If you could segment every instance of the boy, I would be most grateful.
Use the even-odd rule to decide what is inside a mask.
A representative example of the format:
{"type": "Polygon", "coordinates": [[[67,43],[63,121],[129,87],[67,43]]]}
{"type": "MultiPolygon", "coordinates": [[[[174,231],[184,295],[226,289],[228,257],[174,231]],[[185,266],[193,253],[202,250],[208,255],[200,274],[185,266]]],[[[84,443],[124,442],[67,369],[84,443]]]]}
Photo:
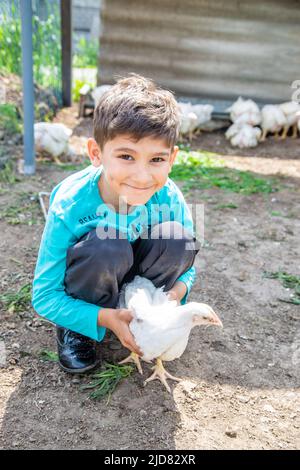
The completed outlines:
{"type": "Polygon", "coordinates": [[[150,80],[132,73],[129,77],[121,79],[103,95],[95,110],[94,117],[94,138],[87,139],[88,152],[91,163],[87,168],[68,177],[56,186],[51,193],[49,211],[40,246],[34,278],[32,303],[37,313],[57,325],[57,341],[60,365],[63,370],[73,373],[81,373],[91,369],[97,365],[96,344],[104,338],[106,328],[112,330],[124,346],[141,356],[142,352],[136,344],[128,326],[132,318],[130,310],[117,308],[119,292],[124,282],[130,282],[136,273],[149,279],[158,287],[164,286],[170,298],[176,299],[178,303],[185,303],[195,277],[194,259],[197,253],[191,214],[179,189],[168,177],[178,150],[176,143],[180,124],[177,104],[171,92],[159,88],[150,80]]]}

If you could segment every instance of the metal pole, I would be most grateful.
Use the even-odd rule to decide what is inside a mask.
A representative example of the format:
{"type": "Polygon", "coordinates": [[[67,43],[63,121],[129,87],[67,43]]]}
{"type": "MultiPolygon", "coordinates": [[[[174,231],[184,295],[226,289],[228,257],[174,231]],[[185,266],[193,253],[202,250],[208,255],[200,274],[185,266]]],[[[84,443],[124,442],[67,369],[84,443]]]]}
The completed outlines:
{"type": "Polygon", "coordinates": [[[62,62],[62,82],[63,106],[72,106],[72,0],[61,0],[61,40],[62,62]]]}
{"type": "Polygon", "coordinates": [[[24,174],[30,175],[35,173],[35,161],[34,138],[34,95],[33,72],[33,59],[32,36],[32,0],[20,0],[20,4],[22,28],[22,34],[21,38],[22,48],[22,68],[23,90],[24,125],[24,174]]]}

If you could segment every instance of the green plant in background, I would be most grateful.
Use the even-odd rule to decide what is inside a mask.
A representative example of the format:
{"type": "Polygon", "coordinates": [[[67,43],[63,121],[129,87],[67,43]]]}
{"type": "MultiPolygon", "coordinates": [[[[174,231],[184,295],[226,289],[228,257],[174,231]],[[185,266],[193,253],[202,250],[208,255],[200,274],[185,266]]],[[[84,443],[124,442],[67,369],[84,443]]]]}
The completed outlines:
{"type": "Polygon", "coordinates": [[[13,0],[11,3],[11,17],[4,14],[0,15],[0,69],[19,75],[21,75],[21,24],[16,4],[13,0]]]}
{"type": "MultiPolygon", "coordinates": [[[[33,29],[33,59],[34,81],[45,87],[50,87],[54,89],[60,89],[61,77],[61,54],[60,21],[60,16],[59,1],[48,4],[48,11],[49,13],[45,21],[35,14],[33,17],[32,25],[33,29]]],[[[5,13],[4,9],[0,17],[0,69],[20,76],[22,72],[21,67],[21,21],[18,1],[14,0],[10,4],[10,14],[5,13]]]]}
{"type": "Polygon", "coordinates": [[[244,194],[251,194],[260,192],[264,193],[268,193],[278,190],[275,186],[276,182],[274,179],[264,179],[256,177],[253,173],[246,171],[233,170],[225,167],[223,162],[215,158],[215,154],[203,151],[199,151],[179,150],[178,155],[172,168],[170,177],[174,179],[186,181],[182,191],[188,191],[192,189],[204,189],[216,187],[221,189],[244,194]]]}
{"type": "Polygon", "coordinates": [[[77,79],[75,79],[74,82],[72,92],[72,98],[74,102],[79,102],[80,96],[80,91],[83,86],[83,85],[88,84],[91,90],[94,88],[94,84],[83,80],[77,79]]]}
{"type": "Polygon", "coordinates": [[[51,3],[52,12],[46,20],[42,20],[36,15],[33,16],[33,52],[34,74],[36,82],[46,87],[53,87],[54,83],[58,86],[60,85],[61,53],[60,19],[59,4],[58,3],[51,3]]]}
{"type": "Polygon", "coordinates": [[[4,130],[6,134],[11,135],[22,132],[22,127],[19,115],[17,110],[15,106],[11,104],[0,104],[0,130],[4,130]]]}
{"type": "Polygon", "coordinates": [[[96,389],[88,396],[93,399],[101,399],[108,395],[107,404],[110,399],[112,394],[119,383],[123,379],[131,375],[133,371],[133,366],[122,366],[105,363],[104,366],[104,370],[92,375],[92,378],[95,379],[92,383],[85,385],[81,386],[81,390],[92,389],[92,388],[96,389]]]}
{"type": "Polygon", "coordinates": [[[87,41],[83,36],[78,42],[76,47],[76,51],[73,57],[73,66],[82,68],[85,67],[97,67],[98,63],[98,59],[99,41],[96,39],[91,39],[87,41]]]}
{"type": "Polygon", "coordinates": [[[276,272],[263,272],[263,276],[270,279],[279,279],[284,287],[293,290],[291,297],[287,299],[279,298],[280,301],[297,305],[300,305],[300,276],[295,276],[283,271],[276,272]]]}
{"type": "Polygon", "coordinates": [[[28,309],[31,303],[31,283],[27,283],[20,288],[17,292],[13,291],[8,292],[0,295],[0,302],[2,302],[8,310],[9,313],[20,312],[28,309]]]}

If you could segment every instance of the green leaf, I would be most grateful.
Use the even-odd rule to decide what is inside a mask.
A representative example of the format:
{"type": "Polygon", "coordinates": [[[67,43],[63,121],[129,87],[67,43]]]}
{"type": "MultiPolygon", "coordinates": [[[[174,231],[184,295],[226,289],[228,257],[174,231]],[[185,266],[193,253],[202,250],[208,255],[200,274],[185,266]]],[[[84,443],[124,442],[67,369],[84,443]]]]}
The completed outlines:
{"type": "Polygon", "coordinates": [[[59,361],[58,360],[58,354],[52,351],[46,350],[41,350],[39,354],[39,358],[44,361],[55,362],[59,361]]]}

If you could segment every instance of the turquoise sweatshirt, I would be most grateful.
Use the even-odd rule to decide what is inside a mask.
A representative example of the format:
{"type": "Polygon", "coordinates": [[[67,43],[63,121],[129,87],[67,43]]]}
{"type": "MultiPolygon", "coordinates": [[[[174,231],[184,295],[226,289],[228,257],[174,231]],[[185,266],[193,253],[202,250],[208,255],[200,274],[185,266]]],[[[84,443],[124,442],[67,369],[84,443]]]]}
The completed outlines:
{"type": "MultiPolygon", "coordinates": [[[[108,227],[110,236],[117,228],[131,244],[150,226],[169,220],[174,220],[179,222],[194,235],[192,215],[181,192],[174,182],[169,178],[163,188],[156,192],[145,205],[135,206],[130,214],[116,213],[111,205],[106,205],[101,198],[97,184],[103,167],[95,167],[91,165],[83,170],[75,173],[65,179],[54,188],[50,197],[50,204],[46,222],[41,241],[34,275],[32,305],[38,314],[52,322],[98,341],[102,340],[105,334],[105,328],[97,326],[98,314],[102,307],[70,296],[65,292],[64,281],[66,266],[67,249],[76,243],[86,233],[96,228],[98,236],[105,238],[108,227]]],[[[187,292],[181,303],[185,303],[195,278],[195,270],[194,266],[177,278],[186,284],[187,292]]]]}

